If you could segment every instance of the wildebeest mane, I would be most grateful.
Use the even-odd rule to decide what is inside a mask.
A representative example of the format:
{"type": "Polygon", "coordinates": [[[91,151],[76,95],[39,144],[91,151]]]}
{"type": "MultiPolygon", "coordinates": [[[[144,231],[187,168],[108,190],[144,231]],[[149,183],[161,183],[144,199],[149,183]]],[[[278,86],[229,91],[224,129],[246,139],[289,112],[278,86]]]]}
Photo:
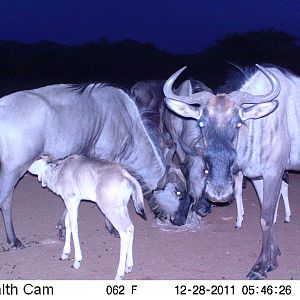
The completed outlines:
{"type": "Polygon", "coordinates": [[[131,93],[127,89],[116,84],[111,83],[107,82],[84,82],[86,83],[81,83],[69,84],[68,87],[69,88],[77,92],[79,94],[77,95],[82,95],[87,89],[87,88],[91,86],[91,88],[89,92],[90,95],[95,88],[113,87],[117,88],[121,90],[126,94],[132,98],[133,97],[131,93]]]}
{"type": "Polygon", "coordinates": [[[157,124],[159,124],[160,116],[159,111],[157,111],[153,109],[149,109],[145,107],[138,107],[141,119],[153,144],[163,163],[166,165],[165,159],[163,154],[162,151],[160,143],[160,136],[159,129],[157,124]]]}
{"type": "MultiPolygon", "coordinates": [[[[255,65],[251,66],[246,66],[242,67],[232,63],[228,63],[233,67],[228,71],[227,72],[227,78],[224,84],[217,88],[216,93],[224,93],[228,94],[234,91],[240,90],[245,83],[258,71],[258,69],[255,65]]],[[[292,73],[292,72],[285,68],[272,64],[267,63],[263,63],[262,66],[266,68],[276,68],[284,75],[289,78],[292,73]]]]}

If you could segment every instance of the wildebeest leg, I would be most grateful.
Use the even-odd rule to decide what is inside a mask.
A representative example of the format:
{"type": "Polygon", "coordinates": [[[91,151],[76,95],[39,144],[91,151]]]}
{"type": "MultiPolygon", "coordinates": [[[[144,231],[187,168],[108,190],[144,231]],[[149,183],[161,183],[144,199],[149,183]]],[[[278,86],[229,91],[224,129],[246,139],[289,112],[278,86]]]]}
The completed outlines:
{"type": "Polygon", "coordinates": [[[262,207],[263,197],[263,180],[253,180],[253,184],[255,188],[257,195],[259,199],[260,206],[262,207]]]}
{"type": "Polygon", "coordinates": [[[247,179],[244,177],[243,176],[242,187],[244,189],[246,189],[247,185],[247,179]]]}
{"type": "Polygon", "coordinates": [[[131,272],[133,265],[132,247],[134,231],[134,226],[130,220],[128,212],[127,207],[123,207],[125,208],[119,210],[119,214],[117,215],[114,213],[109,214],[109,218],[112,223],[118,231],[120,235],[120,254],[119,263],[115,279],[118,280],[123,278],[125,273],[131,272]]]}
{"type": "Polygon", "coordinates": [[[71,249],[71,229],[69,213],[66,209],[66,213],[64,221],[65,223],[65,242],[62,254],[61,255],[60,259],[63,260],[67,259],[70,253],[71,249]]]}
{"type": "Polygon", "coordinates": [[[282,181],[281,190],[281,194],[283,198],[285,210],[285,223],[289,223],[290,221],[291,213],[290,204],[289,206],[288,191],[288,183],[287,183],[284,181],[282,181]]]}
{"type": "Polygon", "coordinates": [[[113,236],[117,238],[119,238],[120,237],[119,233],[109,220],[106,216],[105,218],[105,227],[108,232],[113,236]]]}
{"type": "Polygon", "coordinates": [[[1,207],[7,235],[7,242],[15,249],[19,250],[25,247],[16,236],[13,225],[12,218],[12,197],[14,188],[21,175],[19,177],[19,172],[13,171],[8,171],[2,166],[0,174],[0,207],[1,207]]]}
{"type": "Polygon", "coordinates": [[[59,222],[57,223],[56,228],[57,229],[59,230],[58,235],[58,237],[59,239],[64,241],[66,237],[66,233],[65,220],[67,212],[67,210],[66,208],[59,222]]]}
{"type": "MultiPolygon", "coordinates": [[[[288,198],[288,184],[282,180],[281,185],[280,193],[281,193],[284,201],[285,209],[285,216],[286,214],[285,222],[289,222],[290,220],[291,213],[288,198]]],[[[257,192],[260,202],[261,207],[262,206],[263,198],[263,184],[262,180],[254,180],[253,183],[257,192]]],[[[279,193],[279,197],[277,202],[275,211],[274,216],[274,223],[276,223],[277,218],[277,214],[278,206],[280,198],[280,194],[279,193]]]]}
{"type": "Polygon", "coordinates": [[[244,177],[241,171],[235,177],[235,192],[234,190],[236,202],[237,208],[237,216],[235,228],[240,228],[243,221],[244,211],[243,201],[242,196],[243,183],[244,177]]]}
{"type": "MultiPolygon", "coordinates": [[[[280,255],[280,251],[278,246],[276,242],[274,230],[274,217],[276,206],[278,199],[280,191],[281,181],[281,177],[277,176],[277,177],[269,175],[264,177],[263,188],[263,198],[261,212],[260,222],[262,230],[262,248],[260,254],[256,263],[248,274],[247,277],[251,279],[263,279],[267,277],[265,273],[271,271],[278,266],[277,259],[277,255],[280,255]]],[[[274,174],[280,174],[280,172],[271,172],[274,174]]]]}

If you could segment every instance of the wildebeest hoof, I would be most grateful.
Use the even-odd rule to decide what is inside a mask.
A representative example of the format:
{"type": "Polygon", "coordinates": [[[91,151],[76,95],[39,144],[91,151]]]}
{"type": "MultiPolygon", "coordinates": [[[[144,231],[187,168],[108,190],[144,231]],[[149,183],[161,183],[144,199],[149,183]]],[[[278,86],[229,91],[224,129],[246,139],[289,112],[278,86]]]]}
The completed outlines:
{"type": "Polygon", "coordinates": [[[59,222],[56,226],[56,229],[58,229],[58,236],[57,234],[58,239],[63,240],[61,241],[65,241],[66,229],[64,225],[60,223],[59,222]]]}
{"type": "Polygon", "coordinates": [[[263,274],[260,273],[255,271],[251,270],[246,277],[251,280],[262,280],[267,278],[267,277],[265,273],[263,274]]]}
{"type": "Polygon", "coordinates": [[[125,274],[119,275],[117,274],[115,278],[115,280],[122,280],[125,274]]]}
{"type": "Polygon", "coordinates": [[[60,260],[64,260],[68,259],[68,257],[69,253],[63,252],[61,255],[60,260]]]}
{"type": "Polygon", "coordinates": [[[130,273],[132,271],[133,267],[134,266],[129,266],[125,268],[125,273],[130,273]]]}
{"type": "Polygon", "coordinates": [[[74,261],[73,266],[73,268],[78,269],[80,268],[81,261],[74,261]]]}
{"type": "Polygon", "coordinates": [[[12,249],[17,250],[21,250],[25,248],[26,248],[19,239],[16,239],[16,241],[11,243],[12,249]]]}

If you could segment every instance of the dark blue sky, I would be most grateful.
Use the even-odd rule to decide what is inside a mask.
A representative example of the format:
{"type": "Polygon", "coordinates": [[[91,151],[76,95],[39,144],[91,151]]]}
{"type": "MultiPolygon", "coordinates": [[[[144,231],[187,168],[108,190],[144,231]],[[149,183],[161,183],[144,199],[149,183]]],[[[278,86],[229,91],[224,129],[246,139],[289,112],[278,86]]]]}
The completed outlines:
{"type": "Polygon", "coordinates": [[[300,0],[294,0],[194,0],[169,1],[123,0],[29,0],[1,0],[0,13],[0,40],[12,40],[29,43],[43,40],[47,40],[65,44],[77,44],[89,41],[98,41],[102,36],[114,41],[129,38],[142,42],[150,42],[159,48],[175,53],[190,53],[202,51],[216,40],[223,38],[226,33],[241,33],[249,31],[273,28],[277,30],[284,31],[300,37],[300,0]]]}

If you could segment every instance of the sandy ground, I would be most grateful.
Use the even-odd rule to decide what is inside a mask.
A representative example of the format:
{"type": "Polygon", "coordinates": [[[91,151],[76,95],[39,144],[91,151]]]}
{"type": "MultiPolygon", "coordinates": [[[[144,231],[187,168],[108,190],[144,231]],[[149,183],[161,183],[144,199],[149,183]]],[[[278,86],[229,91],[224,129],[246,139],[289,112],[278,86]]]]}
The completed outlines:
{"type": "MultiPolygon", "coordinates": [[[[142,280],[161,279],[243,279],[257,259],[261,245],[261,232],[259,222],[259,204],[250,182],[244,192],[245,216],[241,230],[235,229],[236,209],[235,203],[224,207],[214,207],[213,212],[206,217],[201,219],[198,224],[180,227],[158,226],[147,206],[148,222],[142,219],[134,213],[132,204],[129,205],[131,218],[135,227],[134,244],[133,248],[134,266],[132,273],[126,275],[125,279],[138,279],[142,280]]],[[[14,193],[13,214],[16,233],[27,248],[19,251],[12,250],[6,242],[6,237],[2,217],[0,221],[0,279],[114,279],[119,259],[119,239],[110,236],[104,229],[104,217],[93,202],[81,202],[79,214],[79,228],[83,259],[80,270],[72,268],[74,253],[72,252],[69,260],[61,261],[59,259],[63,246],[63,242],[57,239],[57,232],[55,226],[64,209],[63,201],[57,196],[40,186],[36,177],[27,174],[19,183],[14,193]]],[[[291,223],[284,224],[284,212],[283,201],[280,201],[278,220],[276,225],[277,235],[282,255],[278,258],[279,266],[276,270],[268,274],[268,279],[300,279],[300,202],[298,198],[300,193],[300,175],[291,174],[290,179],[290,202],[292,213],[291,223]]]]}

